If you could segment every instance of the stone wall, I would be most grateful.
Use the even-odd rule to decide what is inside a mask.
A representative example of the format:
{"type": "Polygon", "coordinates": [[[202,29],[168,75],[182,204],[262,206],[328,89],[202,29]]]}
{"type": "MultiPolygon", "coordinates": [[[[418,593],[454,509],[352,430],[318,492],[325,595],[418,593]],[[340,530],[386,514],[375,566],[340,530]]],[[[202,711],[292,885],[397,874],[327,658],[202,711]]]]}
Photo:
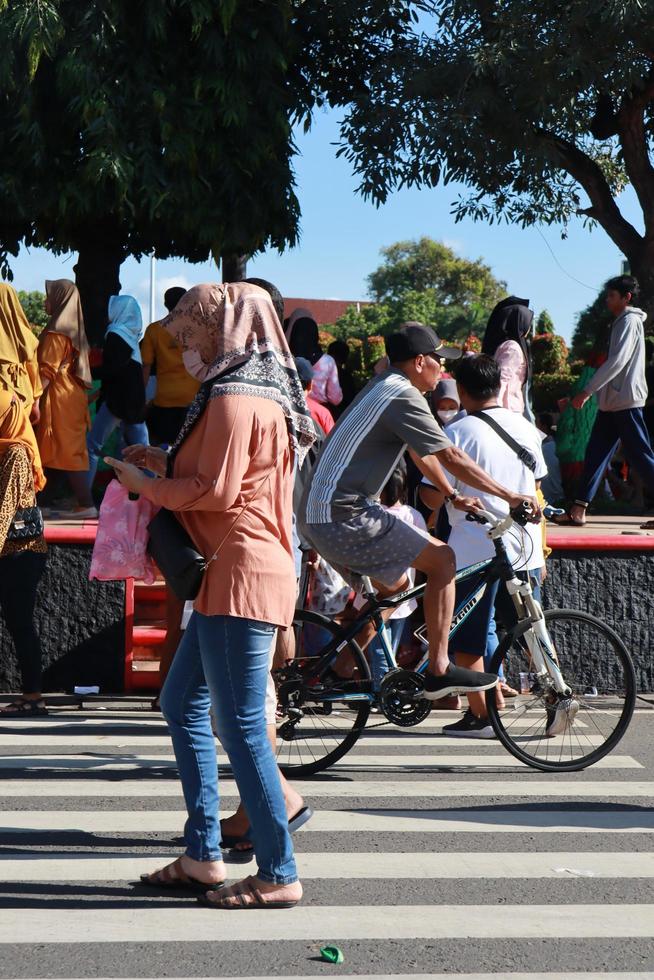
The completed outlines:
{"type": "MultiPolygon", "coordinates": [[[[125,582],[90,582],[88,578],[92,549],[90,545],[50,544],[47,568],[40,585],[35,620],[43,644],[44,690],[51,692],[71,692],[74,685],[99,685],[102,693],[121,692],[123,688],[125,637],[125,582]]],[[[13,645],[0,615],[0,692],[20,691],[20,679],[13,651],[13,645]]]]}
{"type": "Polygon", "coordinates": [[[563,607],[581,610],[597,616],[617,632],[629,650],[635,665],[639,691],[654,692],[654,551],[612,551],[600,552],[555,550],[548,562],[548,576],[544,589],[544,604],[548,607],[563,607]]]}

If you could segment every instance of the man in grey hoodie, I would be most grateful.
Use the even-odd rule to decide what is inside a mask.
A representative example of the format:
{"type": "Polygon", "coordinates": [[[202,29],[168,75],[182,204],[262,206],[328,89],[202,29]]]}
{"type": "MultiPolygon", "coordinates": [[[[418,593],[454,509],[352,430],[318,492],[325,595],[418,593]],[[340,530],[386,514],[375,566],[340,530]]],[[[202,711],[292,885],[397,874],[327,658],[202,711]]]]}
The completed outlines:
{"type": "Polygon", "coordinates": [[[586,385],[585,389],[572,399],[573,408],[580,409],[595,392],[598,396],[599,409],[588,445],[578,495],[570,512],[571,523],[584,525],[586,509],[598,490],[605,471],[621,442],[627,462],[640,474],[649,493],[654,493],[654,453],[643,417],[643,407],[646,403],[648,392],[645,376],[646,361],[645,357],[644,322],[647,314],[632,304],[638,298],[639,286],[635,277],[624,275],[609,280],[606,284],[606,301],[608,309],[615,317],[611,332],[608,358],[586,385]]]}

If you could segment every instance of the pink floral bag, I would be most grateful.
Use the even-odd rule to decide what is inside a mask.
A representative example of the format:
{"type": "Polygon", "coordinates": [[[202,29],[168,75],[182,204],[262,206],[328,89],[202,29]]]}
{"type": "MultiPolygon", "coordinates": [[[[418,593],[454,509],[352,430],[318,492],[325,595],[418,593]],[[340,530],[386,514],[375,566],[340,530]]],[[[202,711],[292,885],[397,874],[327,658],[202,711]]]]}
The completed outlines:
{"type": "Polygon", "coordinates": [[[151,585],[157,577],[157,567],[147,553],[148,535],[148,525],[159,508],[143,497],[133,501],[129,499],[128,491],[116,480],[112,480],[107,489],[100,509],[97,533],[92,558],[89,578],[107,581],[134,578],[151,585]]]}

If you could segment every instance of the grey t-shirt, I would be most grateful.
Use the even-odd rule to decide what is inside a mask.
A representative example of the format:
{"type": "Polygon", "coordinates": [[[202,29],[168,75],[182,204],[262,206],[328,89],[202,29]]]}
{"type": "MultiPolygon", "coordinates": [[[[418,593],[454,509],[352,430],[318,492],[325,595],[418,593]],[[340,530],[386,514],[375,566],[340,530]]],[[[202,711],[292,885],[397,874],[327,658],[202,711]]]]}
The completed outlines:
{"type": "Polygon", "coordinates": [[[370,501],[378,498],[380,493],[408,445],[420,458],[450,447],[451,443],[435,420],[424,397],[401,371],[392,368],[371,381],[343,415],[327,439],[313,471],[306,499],[304,518],[306,524],[321,524],[347,519],[363,512],[370,501]]]}

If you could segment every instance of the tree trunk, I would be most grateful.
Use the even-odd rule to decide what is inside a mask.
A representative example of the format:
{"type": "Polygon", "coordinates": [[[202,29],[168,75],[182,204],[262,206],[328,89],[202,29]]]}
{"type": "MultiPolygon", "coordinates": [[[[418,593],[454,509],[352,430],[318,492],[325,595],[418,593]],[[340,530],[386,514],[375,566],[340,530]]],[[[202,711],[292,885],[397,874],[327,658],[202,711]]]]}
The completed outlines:
{"type": "Polygon", "coordinates": [[[119,294],[121,288],[120,277],[120,267],[126,256],[124,246],[114,243],[108,243],[99,230],[97,236],[80,245],[78,261],[74,268],[82,305],[87,336],[91,346],[101,346],[108,322],[108,304],[110,296],[119,294]]]}
{"type": "Polygon", "coordinates": [[[629,256],[631,272],[639,282],[640,288],[640,296],[636,305],[640,306],[647,314],[647,320],[645,324],[645,334],[654,333],[654,241],[646,241],[638,256],[629,256]]]}
{"type": "Polygon", "coordinates": [[[222,256],[222,280],[227,283],[232,282],[243,282],[247,277],[247,264],[248,256],[231,253],[222,256]]]}

